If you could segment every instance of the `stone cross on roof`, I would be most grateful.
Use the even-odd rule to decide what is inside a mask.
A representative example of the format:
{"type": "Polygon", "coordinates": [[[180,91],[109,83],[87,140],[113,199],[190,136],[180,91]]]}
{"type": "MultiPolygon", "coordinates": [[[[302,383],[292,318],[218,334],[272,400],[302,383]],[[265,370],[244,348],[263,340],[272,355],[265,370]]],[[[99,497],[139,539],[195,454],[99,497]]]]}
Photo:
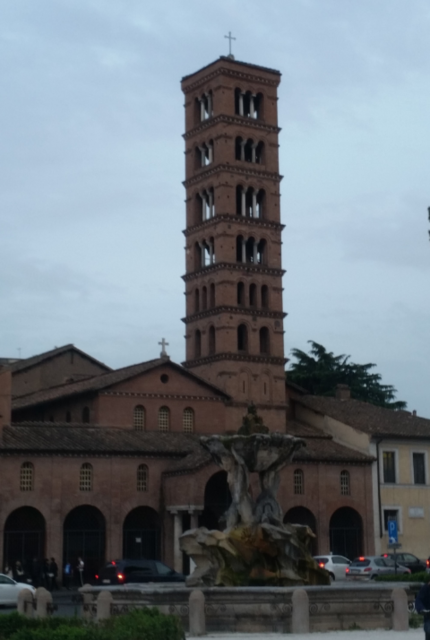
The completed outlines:
{"type": "Polygon", "coordinates": [[[236,40],[236,38],[232,36],[230,31],[229,30],[229,34],[223,37],[229,40],[229,56],[232,56],[232,49],[231,51],[232,44],[232,40],[236,40]]]}
{"type": "Polygon", "coordinates": [[[169,344],[163,337],[162,340],[158,343],[161,347],[160,357],[169,357],[166,351],[165,347],[170,345],[169,344]]]}

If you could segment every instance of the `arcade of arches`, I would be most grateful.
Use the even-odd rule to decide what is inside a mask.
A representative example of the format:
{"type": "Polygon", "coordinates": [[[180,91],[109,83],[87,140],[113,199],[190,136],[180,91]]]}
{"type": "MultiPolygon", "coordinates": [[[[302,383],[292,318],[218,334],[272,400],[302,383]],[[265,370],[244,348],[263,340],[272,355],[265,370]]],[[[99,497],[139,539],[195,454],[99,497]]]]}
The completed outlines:
{"type": "MultiPolygon", "coordinates": [[[[106,554],[107,540],[106,521],[100,510],[90,505],[82,505],[71,510],[66,517],[63,524],[62,567],[69,561],[75,567],[78,556],[85,559],[85,579],[90,580],[107,560],[106,554]]],[[[29,573],[33,558],[40,560],[53,554],[47,546],[45,519],[39,510],[32,507],[21,507],[12,512],[6,520],[4,528],[3,556],[5,565],[13,566],[18,559],[29,573]]],[[[123,557],[133,559],[147,558],[154,559],[161,559],[161,534],[162,528],[160,516],[155,510],[149,507],[141,506],[130,511],[124,520],[122,530],[123,557]]]]}

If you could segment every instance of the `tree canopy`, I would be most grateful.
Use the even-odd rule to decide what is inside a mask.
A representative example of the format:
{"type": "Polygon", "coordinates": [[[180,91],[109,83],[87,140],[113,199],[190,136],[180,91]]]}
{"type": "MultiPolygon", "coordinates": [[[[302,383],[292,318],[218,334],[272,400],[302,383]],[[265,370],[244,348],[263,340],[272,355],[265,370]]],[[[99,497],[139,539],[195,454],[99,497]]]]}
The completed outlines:
{"type": "Polygon", "coordinates": [[[383,407],[400,410],[406,408],[407,403],[395,399],[397,391],[393,386],[381,383],[381,375],[373,371],[376,365],[372,363],[362,364],[357,364],[350,361],[350,356],[342,355],[335,356],[332,352],[328,352],[324,346],[310,340],[309,342],[311,346],[308,354],[299,349],[291,349],[294,360],[287,371],[287,380],[307,390],[311,395],[330,396],[335,396],[337,384],[344,384],[349,386],[352,398],[383,407]]]}

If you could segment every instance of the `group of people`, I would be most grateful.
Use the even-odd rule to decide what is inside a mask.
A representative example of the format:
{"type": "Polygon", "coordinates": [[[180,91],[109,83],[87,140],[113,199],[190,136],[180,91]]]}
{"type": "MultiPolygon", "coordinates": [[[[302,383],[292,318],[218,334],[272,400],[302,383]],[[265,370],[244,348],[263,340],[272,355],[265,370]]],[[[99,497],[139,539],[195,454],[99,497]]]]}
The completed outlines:
{"type": "MultiPolygon", "coordinates": [[[[44,587],[51,592],[59,589],[58,580],[59,569],[55,558],[40,560],[35,556],[31,562],[25,565],[19,560],[14,563],[6,563],[4,573],[18,582],[31,584],[35,587],[44,587]]],[[[85,565],[83,559],[79,557],[74,567],[69,561],[66,561],[63,571],[63,584],[66,589],[70,589],[74,585],[78,586],[83,586],[84,582],[84,569],[85,565]]]]}

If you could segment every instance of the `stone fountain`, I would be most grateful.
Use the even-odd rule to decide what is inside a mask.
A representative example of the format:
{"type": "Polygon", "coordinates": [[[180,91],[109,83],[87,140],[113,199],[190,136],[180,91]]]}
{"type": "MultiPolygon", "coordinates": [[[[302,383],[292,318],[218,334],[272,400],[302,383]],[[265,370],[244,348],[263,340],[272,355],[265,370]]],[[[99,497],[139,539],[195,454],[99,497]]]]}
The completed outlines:
{"type": "Polygon", "coordinates": [[[280,479],[279,473],[292,459],[295,452],[306,444],[302,439],[279,433],[271,433],[257,414],[255,407],[250,406],[237,435],[201,437],[200,443],[211,455],[216,464],[226,471],[232,502],[222,519],[225,523],[224,531],[212,530],[202,527],[184,532],[180,539],[180,548],[190,556],[196,567],[185,583],[190,587],[203,586],[284,586],[329,584],[328,573],[318,567],[309,550],[310,542],[314,534],[308,526],[282,523],[282,511],[276,497],[280,479]],[[261,492],[254,501],[249,489],[251,473],[258,473],[261,492]]]}

